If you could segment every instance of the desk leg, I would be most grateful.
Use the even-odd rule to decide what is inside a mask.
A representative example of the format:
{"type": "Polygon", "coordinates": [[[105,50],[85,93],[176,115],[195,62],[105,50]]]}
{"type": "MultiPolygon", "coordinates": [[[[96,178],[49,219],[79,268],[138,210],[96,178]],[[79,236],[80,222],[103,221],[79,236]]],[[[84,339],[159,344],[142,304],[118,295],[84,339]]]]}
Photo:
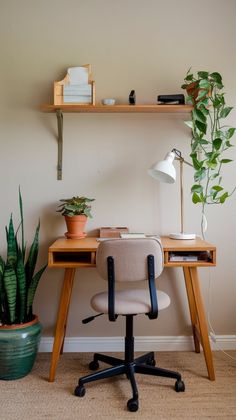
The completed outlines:
{"type": "Polygon", "coordinates": [[[200,353],[200,343],[198,333],[199,329],[197,329],[198,320],[197,315],[196,307],[194,297],[192,286],[192,283],[190,273],[190,268],[188,267],[183,267],[186,289],[188,299],[190,314],[192,326],[194,343],[195,347],[195,351],[196,353],[200,353]]]}
{"type": "Polygon", "coordinates": [[[52,382],[55,380],[56,369],[59,358],[60,352],[63,346],[64,339],[66,330],[66,325],[71,295],[74,277],[75,275],[75,269],[73,268],[69,269],[69,268],[65,270],[64,282],[62,288],[60,302],[58,311],[56,327],[52,354],[50,372],[49,381],[52,382]]]}
{"type": "Polygon", "coordinates": [[[189,281],[191,284],[192,292],[192,296],[195,304],[196,312],[198,323],[195,327],[197,330],[199,327],[199,334],[201,342],[203,349],[205,360],[208,372],[209,379],[213,381],[215,380],[215,375],[213,362],[212,353],[209,340],[207,323],[204,308],[203,302],[200,289],[197,267],[189,267],[189,281]]]}

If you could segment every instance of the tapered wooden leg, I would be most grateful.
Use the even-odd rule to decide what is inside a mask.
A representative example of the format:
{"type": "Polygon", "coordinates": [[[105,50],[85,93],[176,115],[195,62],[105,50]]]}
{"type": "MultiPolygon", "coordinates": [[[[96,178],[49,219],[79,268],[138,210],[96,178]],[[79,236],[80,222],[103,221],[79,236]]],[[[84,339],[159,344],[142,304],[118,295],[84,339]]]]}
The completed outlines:
{"type": "Polygon", "coordinates": [[[55,380],[56,369],[59,358],[60,352],[62,348],[64,340],[66,329],[66,325],[71,295],[75,273],[75,268],[69,268],[65,270],[64,280],[63,284],[58,312],[56,328],[55,332],[53,348],[51,360],[51,365],[50,370],[49,381],[52,382],[55,380]]]}
{"type": "Polygon", "coordinates": [[[213,381],[215,380],[215,375],[213,362],[212,353],[209,340],[207,322],[204,309],[203,300],[201,294],[198,275],[197,267],[190,267],[189,270],[190,276],[189,280],[191,283],[194,301],[195,302],[196,312],[198,320],[199,332],[201,343],[203,350],[206,364],[208,372],[209,379],[213,381]]]}
{"type": "Polygon", "coordinates": [[[188,267],[183,267],[186,289],[188,299],[190,314],[192,326],[194,343],[195,347],[195,351],[196,353],[200,353],[200,344],[197,331],[199,330],[198,325],[198,321],[195,302],[194,297],[192,286],[192,283],[190,275],[190,268],[188,267]]]}

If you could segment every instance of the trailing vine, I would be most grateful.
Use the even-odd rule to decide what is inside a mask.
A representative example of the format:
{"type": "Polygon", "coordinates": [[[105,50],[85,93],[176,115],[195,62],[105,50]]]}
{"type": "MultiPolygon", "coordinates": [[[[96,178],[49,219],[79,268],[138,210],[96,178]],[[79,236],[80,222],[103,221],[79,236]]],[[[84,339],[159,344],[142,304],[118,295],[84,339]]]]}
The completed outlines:
{"type": "Polygon", "coordinates": [[[223,168],[234,160],[224,156],[225,152],[230,150],[233,145],[231,139],[235,132],[236,128],[224,124],[225,119],[234,107],[226,106],[225,99],[225,93],[221,90],[223,89],[222,76],[217,72],[210,73],[206,71],[200,71],[195,75],[189,70],[185,78],[185,82],[181,87],[187,91],[187,101],[193,104],[193,109],[191,113],[192,121],[186,121],[186,124],[192,129],[191,151],[190,155],[194,169],[194,183],[191,189],[193,203],[202,205],[202,213],[201,228],[203,239],[206,228],[206,217],[205,215],[206,205],[211,205],[222,204],[232,195],[236,188],[229,192],[225,188],[222,183],[222,174],[223,168]]]}

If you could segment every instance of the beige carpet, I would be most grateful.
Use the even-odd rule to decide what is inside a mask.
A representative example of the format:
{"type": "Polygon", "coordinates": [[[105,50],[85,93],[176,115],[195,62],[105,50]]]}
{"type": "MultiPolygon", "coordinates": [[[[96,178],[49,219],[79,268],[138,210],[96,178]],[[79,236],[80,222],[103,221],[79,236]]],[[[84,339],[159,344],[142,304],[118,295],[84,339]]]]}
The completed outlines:
{"type": "MultiPolygon", "coordinates": [[[[127,401],[131,396],[131,388],[125,376],[91,383],[86,386],[86,394],[83,398],[75,397],[73,393],[78,377],[88,373],[88,363],[91,359],[91,354],[64,354],[60,359],[57,371],[56,382],[48,383],[48,375],[50,363],[50,354],[39,354],[33,370],[28,376],[20,380],[10,381],[0,381],[0,420],[42,420],[47,419],[51,420],[124,419],[182,419],[236,419],[236,362],[226,357],[220,352],[214,352],[214,360],[217,378],[216,382],[212,382],[207,379],[203,354],[197,354],[190,352],[160,352],[157,356],[157,361],[160,366],[180,371],[186,384],[186,393],[176,393],[173,388],[174,380],[140,375],[136,375],[139,391],[139,410],[134,413],[128,412],[126,408],[127,401]]],[[[236,351],[229,353],[236,358],[236,351]]]]}

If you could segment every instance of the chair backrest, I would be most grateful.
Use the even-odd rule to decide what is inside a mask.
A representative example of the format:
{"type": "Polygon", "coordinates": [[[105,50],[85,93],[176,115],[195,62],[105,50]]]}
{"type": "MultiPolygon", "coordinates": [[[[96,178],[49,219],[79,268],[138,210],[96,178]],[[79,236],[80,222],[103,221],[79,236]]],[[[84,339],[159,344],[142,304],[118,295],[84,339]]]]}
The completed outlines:
{"type": "Polygon", "coordinates": [[[161,273],[163,269],[163,252],[161,242],[156,238],[144,238],[142,239],[117,239],[107,240],[100,243],[97,250],[96,261],[97,270],[103,279],[107,280],[107,257],[111,256],[114,258],[115,272],[115,280],[128,282],[133,281],[143,281],[148,279],[148,272],[147,255],[154,255],[155,267],[155,278],[157,278],[161,273]]]}

